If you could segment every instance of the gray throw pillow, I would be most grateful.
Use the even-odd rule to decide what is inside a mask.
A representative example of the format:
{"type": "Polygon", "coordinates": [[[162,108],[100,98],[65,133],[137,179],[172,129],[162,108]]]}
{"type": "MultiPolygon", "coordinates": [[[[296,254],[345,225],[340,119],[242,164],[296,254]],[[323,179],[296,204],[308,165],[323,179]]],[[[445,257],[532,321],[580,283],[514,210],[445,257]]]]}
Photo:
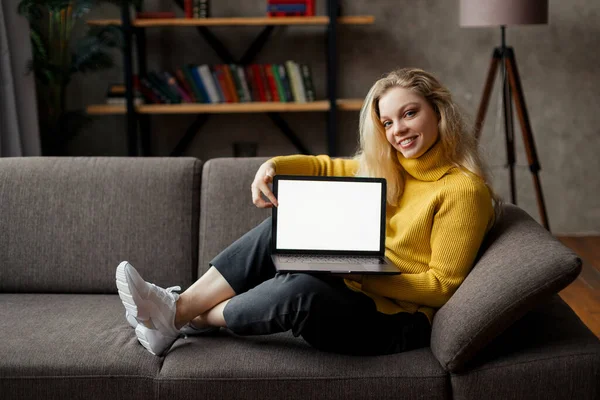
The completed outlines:
{"type": "Polygon", "coordinates": [[[487,236],[480,250],[480,256],[473,269],[453,296],[435,315],[432,328],[431,347],[434,354],[447,371],[458,372],[482,349],[503,331],[542,301],[549,298],[572,282],[581,271],[581,259],[542,227],[525,212],[514,205],[506,204],[503,208],[504,214],[487,236]]]}

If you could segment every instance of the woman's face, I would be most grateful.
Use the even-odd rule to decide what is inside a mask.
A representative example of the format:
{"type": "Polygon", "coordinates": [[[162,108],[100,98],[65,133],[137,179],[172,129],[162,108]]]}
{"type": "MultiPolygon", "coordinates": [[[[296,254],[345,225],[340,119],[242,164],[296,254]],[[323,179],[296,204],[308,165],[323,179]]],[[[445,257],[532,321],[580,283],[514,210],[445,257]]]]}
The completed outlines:
{"type": "Polygon", "coordinates": [[[385,130],[388,142],[406,158],[417,158],[424,154],[436,141],[439,135],[438,128],[438,117],[429,102],[422,96],[410,90],[399,87],[395,87],[388,90],[379,100],[380,120],[385,130]]]}

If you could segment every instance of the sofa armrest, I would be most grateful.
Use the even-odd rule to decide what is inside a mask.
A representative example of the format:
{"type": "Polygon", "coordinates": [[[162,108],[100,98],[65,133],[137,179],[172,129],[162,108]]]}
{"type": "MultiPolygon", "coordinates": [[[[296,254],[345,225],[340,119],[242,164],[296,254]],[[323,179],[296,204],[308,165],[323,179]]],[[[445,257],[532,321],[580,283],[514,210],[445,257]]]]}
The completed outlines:
{"type": "Polygon", "coordinates": [[[458,371],[492,340],[527,312],[565,287],[577,277],[581,270],[581,260],[574,253],[555,238],[521,209],[513,205],[504,205],[504,215],[487,236],[480,250],[480,256],[473,269],[463,283],[452,297],[436,314],[433,321],[431,343],[432,351],[445,369],[454,372],[458,371]]]}

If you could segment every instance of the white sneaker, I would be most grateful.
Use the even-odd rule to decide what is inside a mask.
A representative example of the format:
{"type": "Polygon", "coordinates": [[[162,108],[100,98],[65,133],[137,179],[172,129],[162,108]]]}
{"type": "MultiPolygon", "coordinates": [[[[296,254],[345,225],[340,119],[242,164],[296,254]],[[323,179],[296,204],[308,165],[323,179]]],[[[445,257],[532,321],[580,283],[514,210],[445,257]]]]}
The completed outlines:
{"type": "MultiPolygon", "coordinates": [[[[214,327],[198,328],[189,323],[185,325],[180,329],[181,334],[188,336],[196,336],[207,335],[215,332],[219,330],[219,327],[214,327]]],[[[136,329],[139,323],[138,320],[126,311],[125,315],[126,319],[132,328],[136,329]]],[[[166,288],[167,291],[172,288],[166,288]]]]}
{"type": "Polygon", "coordinates": [[[144,281],[137,271],[126,260],[118,265],[116,272],[116,282],[120,298],[128,313],[139,322],[136,328],[136,334],[140,343],[154,355],[160,355],[167,351],[180,334],[180,330],[176,328],[174,323],[176,310],[176,302],[179,297],[177,293],[170,291],[144,281]]]}

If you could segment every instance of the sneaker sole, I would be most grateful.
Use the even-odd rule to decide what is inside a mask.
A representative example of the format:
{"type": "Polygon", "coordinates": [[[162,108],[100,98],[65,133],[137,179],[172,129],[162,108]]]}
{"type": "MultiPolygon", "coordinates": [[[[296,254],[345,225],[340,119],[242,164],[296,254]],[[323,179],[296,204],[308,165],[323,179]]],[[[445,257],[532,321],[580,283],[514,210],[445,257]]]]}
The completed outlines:
{"type": "Polygon", "coordinates": [[[149,341],[146,335],[147,335],[148,328],[141,324],[138,324],[138,325],[135,330],[136,335],[139,342],[144,347],[152,354],[156,356],[160,356],[160,353],[156,352],[151,346],[149,341]]]}
{"type": "MultiPolygon", "coordinates": [[[[149,319],[149,315],[144,315],[138,307],[138,306],[134,300],[134,295],[129,285],[125,268],[129,263],[124,261],[119,264],[116,271],[116,284],[118,289],[118,293],[121,300],[125,308],[128,313],[139,321],[145,321],[149,319]]],[[[138,304],[140,300],[138,297],[138,304]]]]}

